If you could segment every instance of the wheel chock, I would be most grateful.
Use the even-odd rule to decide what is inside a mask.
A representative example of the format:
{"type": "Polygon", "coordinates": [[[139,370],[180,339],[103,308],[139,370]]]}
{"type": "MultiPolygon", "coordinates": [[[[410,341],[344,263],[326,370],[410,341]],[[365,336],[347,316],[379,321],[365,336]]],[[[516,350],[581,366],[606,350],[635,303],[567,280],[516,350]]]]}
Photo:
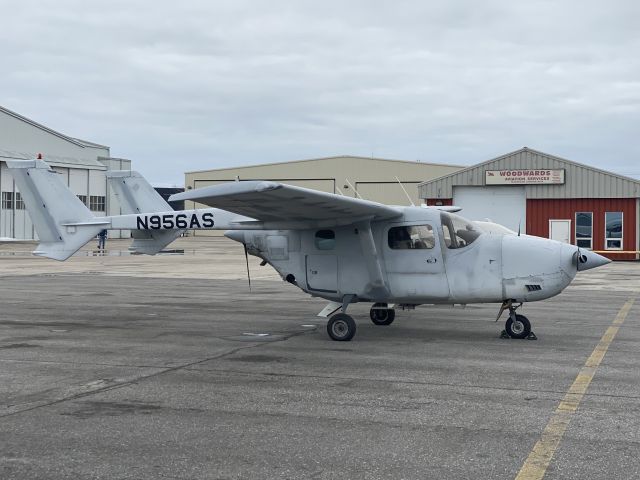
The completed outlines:
{"type": "Polygon", "coordinates": [[[528,340],[536,340],[538,339],[536,335],[532,332],[530,332],[530,334],[525,338],[528,340]]]}
{"type": "Polygon", "coordinates": [[[499,338],[504,339],[509,339],[511,338],[506,331],[504,328],[500,334],[499,338]]]}

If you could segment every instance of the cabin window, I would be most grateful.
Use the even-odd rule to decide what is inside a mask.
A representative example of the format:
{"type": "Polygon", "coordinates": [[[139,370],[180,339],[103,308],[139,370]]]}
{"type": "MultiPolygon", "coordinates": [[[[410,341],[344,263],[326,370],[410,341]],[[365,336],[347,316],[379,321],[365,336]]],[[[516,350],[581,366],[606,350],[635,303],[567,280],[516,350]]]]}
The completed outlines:
{"type": "Polygon", "coordinates": [[[388,232],[388,244],[391,249],[432,249],[435,245],[435,237],[433,232],[433,228],[429,225],[414,225],[410,226],[391,227],[388,232]]]}
{"type": "Polygon", "coordinates": [[[605,212],[605,249],[610,250],[621,250],[623,242],[623,212],[605,212]]]}
{"type": "Polygon", "coordinates": [[[592,249],[593,216],[593,212],[576,212],[575,233],[576,245],[581,248],[592,249]]]}
{"type": "Polygon", "coordinates": [[[318,230],[315,235],[315,245],[318,250],[331,250],[335,248],[335,232],[332,230],[318,230]]]}
{"type": "Polygon", "coordinates": [[[472,224],[470,222],[459,216],[448,212],[441,212],[441,219],[445,243],[448,249],[453,249],[462,248],[472,243],[480,236],[481,232],[472,224]]]}

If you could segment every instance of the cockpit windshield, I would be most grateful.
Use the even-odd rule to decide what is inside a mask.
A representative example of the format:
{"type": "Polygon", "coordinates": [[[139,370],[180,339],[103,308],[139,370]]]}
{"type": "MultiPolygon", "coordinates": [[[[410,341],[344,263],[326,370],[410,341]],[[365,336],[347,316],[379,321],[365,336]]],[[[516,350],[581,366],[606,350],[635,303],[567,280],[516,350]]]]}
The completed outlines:
{"type": "Polygon", "coordinates": [[[474,242],[479,237],[481,233],[472,223],[457,215],[447,212],[441,212],[441,221],[443,229],[445,244],[450,249],[455,249],[462,248],[474,242]]]}

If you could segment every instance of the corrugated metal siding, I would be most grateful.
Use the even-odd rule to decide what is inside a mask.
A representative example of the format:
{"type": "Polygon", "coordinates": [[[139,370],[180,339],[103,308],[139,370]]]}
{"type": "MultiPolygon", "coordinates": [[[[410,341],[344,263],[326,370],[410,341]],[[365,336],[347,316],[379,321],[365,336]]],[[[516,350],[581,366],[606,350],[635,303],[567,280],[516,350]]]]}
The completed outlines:
{"type": "MultiPolygon", "coordinates": [[[[554,219],[560,220],[564,219],[571,220],[571,242],[575,245],[575,212],[593,212],[593,250],[604,250],[605,244],[605,212],[623,212],[623,250],[632,251],[636,249],[636,234],[638,227],[636,223],[636,199],[616,199],[603,198],[599,199],[567,199],[563,200],[549,199],[527,199],[527,234],[549,238],[549,220],[554,219]]],[[[613,254],[609,255],[605,255],[614,260],[634,260],[636,255],[613,254]]]]}
{"type": "Polygon", "coordinates": [[[540,198],[634,198],[640,197],[640,182],[620,176],[529,149],[523,149],[441,178],[427,182],[419,186],[420,198],[451,198],[453,194],[453,186],[483,186],[485,183],[484,170],[523,169],[565,169],[565,185],[526,185],[526,192],[527,198],[535,199],[540,198]]]}

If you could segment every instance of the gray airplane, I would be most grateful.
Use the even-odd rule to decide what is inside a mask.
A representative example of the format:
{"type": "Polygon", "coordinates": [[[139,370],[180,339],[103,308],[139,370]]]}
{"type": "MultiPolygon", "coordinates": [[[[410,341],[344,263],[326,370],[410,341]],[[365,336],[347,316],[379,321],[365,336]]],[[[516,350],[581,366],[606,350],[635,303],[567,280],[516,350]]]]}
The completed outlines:
{"type": "Polygon", "coordinates": [[[349,341],[356,335],[356,323],[346,311],[352,303],[371,302],[370,318],[375,325],[390,325],[395,319],[395,305],[407,310],[422,304],[496,303],[500,305],[498,319],[507,309],[506,332],[513,338],[527,338],[531,332],[530,320],[515,311],[525,302],[542,300],[555,296],[568,286],[578,272],[606,264],[611,261],[591,251],[544,238],[517,234],[489,222],[471,222],[445,208],[394,206],[267,181],[234,182],[189,191],[172,196],[170,200],[191,200],[212,208],[173,211],[138,173],[126,171],[109,173],[109,181],[118,196],[125,215],[96,218],[43,160],[7,162],[33,221],[41,242],[34,254],[64,261],[103,229],[131,229],[134,233],[133,252],[156,254],[186,229],[224,229],[227,237],[243,244],[247,252],[260,258],[275,269],[283,279],[313,296],[324,298],[330,302],[320,315],[329,317],[327,331],[332,340],[349,341]]]}

